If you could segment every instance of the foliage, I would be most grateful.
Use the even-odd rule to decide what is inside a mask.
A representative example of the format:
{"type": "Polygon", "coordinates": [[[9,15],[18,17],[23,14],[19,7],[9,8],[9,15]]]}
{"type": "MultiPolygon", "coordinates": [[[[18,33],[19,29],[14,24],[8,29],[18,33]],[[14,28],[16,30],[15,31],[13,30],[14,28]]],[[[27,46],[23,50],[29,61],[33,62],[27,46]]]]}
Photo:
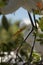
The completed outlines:
{"type": "Polygon", "coordinates": [[[9,24],[6,17],[3,15],[2,19],[2,23],[3,27],[7,30],[9,29],[9,24]]]}
{"type": "Polygon", "coordinates": [[[43,16],[39,21],[39,26],[43,32],[43,16]]]}
{"type": "MultiPolygon", "coordinates": [[[[11,25],[8,22],[7,18],[5,17],[5,15],[3,15],[3,17],[2,17],[2,25],[3,27],[0,27],[0,29],[1,31],[0,31],[0,53],[2,51],[4,52],[4,51],[7,51],[10,54],[11,51],[15,51],[15,50],[18,50],[19,53],[19,52],[22,58],[24,57],[25,58],[25,61],[30,61],[29,59],[29,56],[30,56],[30,58],[33,58],[31,59],[31,62],[29,62],[33,64],[34,62],[40,61],[41,55],[33,51],[32,51],[32,54],[31,54],[31,46],[28,43],[26,43],[26,41],[24,41],[23,34],[22,33],[21,34],[19,30],[20,28],[19,28],[19,22],[18,23],[15,23],[13,25],[11,25]],[[20,47],[20,44],[22,47],[20,47]],[[22,46],[21,44],[23,44],[22,46]],[[30,55],[32,55],[31,57],[30,55]],[[20,50],[19,47],[20,47],[20,50]],[[19,31],[17,32],[17,31],[19,31]],[[19,50],[18,50],[19,49],[19,50]]],[[[40,43],[43,43],[43,34],[40,33],[38,32],[38,28],[36,29],[36,27],[34,26],[35,28],[34,28],[35,32],[33,33],[35,37],[35,35],[38,36],[40,39],[37,39],[37,41],[40,41],[40,43]]],[[[43,33],[43,18],[42,18],[38,22],[39,27],[43,33]]],[[[39,9],[36,10],[34,10],[34,15],[35,13],[38,14],[39,13],[40,14],[40,8],[41,8],[41,4],[39,3],[37,5],[39,7],[39,9]]],[[[6,5],[6,1],[5,0],[0,0],[0,7],[3,7],[4,5],[6,5]]],[[[36,43],[34,42],[33,44],[36,43]]],[[[33,40],[36,41],[36,40],[33,40]]],[[[24,28],[24,29],[26,29],[24,28]]],[[[35,49],[33,48],[33,49],[35,49]]],[[[19,54],[17,53],[17,54],[19,54]]],[[[22,30],[22,29],[21,29],[22,30]]],[[[3,65],[3,64],[2,64],[3,65]]],[[[5,64],[4,65],[5,65],[5,64]]]]}
{"type": "Polygon", "coordinates": [[[43,17],[39,19],[38,24],[39,25],[38,28],[40,29],[39,32],[35,33],[38,35],[36,36],[40,38],[37,38],[37,41],[40,41],[40,44],[43,44],[43,17]]]}
{"type": "Polygon", "coordinates": [[[34,51],[32,57],[33,55],[33,61],[31,62],[36,62],[41,60],[41,55],[35,52],[34,51]]]}
{"type": "Polygon", "coordinates": [[[0,0],[0,7],[4,7],[7,3],[7,0],[0,0]]]}
{"type": "Polygon", "coordinates": [[[4,47],[4,50],[5,51],[9,51],[10,49],[10,51],[14,49],[14,50],[18,48],[21,43],[22,43],[24,39],[23,40],[23,36],[20,32],[18,35],[18,32],[16,36],[15,34],[18,30],[19,32],[19,21],[16,23],[15,23],[12,25],[9,24],[5,16],[3,16],[2,19],[2,25],[3,27],[1,29],[0,35],[1,33],[0,38],[1,36],[0,41],[0,48],[2,51],[4,47]],[[2,45],[4,46],[3,48],[2,45]]]}

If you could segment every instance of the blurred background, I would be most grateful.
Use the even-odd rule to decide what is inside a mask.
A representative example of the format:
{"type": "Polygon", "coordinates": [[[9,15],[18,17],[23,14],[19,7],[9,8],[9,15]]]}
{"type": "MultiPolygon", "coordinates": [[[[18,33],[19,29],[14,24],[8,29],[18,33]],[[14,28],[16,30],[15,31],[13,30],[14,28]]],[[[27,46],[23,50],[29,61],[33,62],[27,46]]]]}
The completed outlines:
{"type": "MultiPolygon", "coordinates": [[[[42,39],[40,43],[40,40],[35,42],[35,46],[33,50],[33,55],[32,56],[33,58],[35,53],[36,54],[35,58],[36,57],[34,62],[34,57],[33,60],[31,63],[36,62],[36,60],[39,61],[37,60],[41,60],[41,55],[43,59],[43,0],[0,0],[0,62],[9,62],[10,58],[11,59],[10,63],[14,63],[17,61],[15,61],[17,50],[19,49],[20,43],[23,43],[23,41],[30,31],[31,31],[32,27],[31,20],[28,13],[29,12],[31,16],[33,24],[35,24],[35,21],[36,19],[36,23],[37,21],[39,25],[38,27],[39,27],[38,31],[42,33],[42,35],[38,34],[37,38],[38,38],[42,39]],[[34,21],[33,13],[34,15],[35,13],[35,19],[34,21]],[[6,56],[3,55],[4,53],[5,55],[6,56]],[[34,13],[33,11],[34,9],[34,13]],[[13,62],[12,60],[13,58],[13,62]]],[[[29,54],[31,53],[31,49],[33,45],[34,40],[33,31],[30,36],[24,41],[25,45],[24,43],[21,49],[20,47],[19,53],[21,56],[20,56],[23,60],[24,63],[24,59],[26,61],[28,61],[29,54]],[[22,53],[21,54],[22,50],[24,54],[23,55],[22,57],[22,53]],[[25,54],[26,53],[28,54],[25,54]]],[[[21,65],[19,63],[18,61],[18,65],[21,65]]]]}

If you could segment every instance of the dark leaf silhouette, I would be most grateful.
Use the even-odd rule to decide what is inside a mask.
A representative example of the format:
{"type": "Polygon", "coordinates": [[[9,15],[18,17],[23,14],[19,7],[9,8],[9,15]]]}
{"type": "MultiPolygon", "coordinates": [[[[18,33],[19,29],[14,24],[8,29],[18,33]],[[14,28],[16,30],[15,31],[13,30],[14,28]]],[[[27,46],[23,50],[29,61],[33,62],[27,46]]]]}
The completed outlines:
{"type": "Polygon", "coordinates": [[[2,20],[2,24],[4,28],[8,31],[9,27],[9,24],[6,17],[3,15],[2,20]]]}

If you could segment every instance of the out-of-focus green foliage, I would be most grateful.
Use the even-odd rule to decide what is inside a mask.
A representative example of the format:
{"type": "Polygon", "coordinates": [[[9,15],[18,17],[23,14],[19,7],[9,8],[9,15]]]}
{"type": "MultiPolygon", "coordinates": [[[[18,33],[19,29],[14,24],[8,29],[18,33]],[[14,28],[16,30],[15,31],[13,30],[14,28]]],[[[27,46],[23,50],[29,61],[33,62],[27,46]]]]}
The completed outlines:
{"type": "Polygon", "coordinates": [[[43,17],[42,17],[39,22],[39,26],[43,32],[43,17]]]}
{"type": "Polygon", "coordinates": [[[2,24],[4,28],[8,31],[10,25],[9,24],[6,17],[3,15],[2,20],[2,24]]]}
{"type": "Polygon", "coordinates": [[[39,38],[36,40],[40,42],[40,44],[43,44],[43,17],[39,19],[38,24],[41,31],[40,33],[40,31],[36,33],[39,38]]]}
{"type": "MultiPolygon", "coordinates": [[[[29,59],[29,55],[31,51],[31,46],[28,43],[26,43],[26,41],[25,42],[23,37],[23,34],[22,33],[20,33],[18,35],[15,35],[16,32],[21,28],[19,28],[19,21],[11,25],[9,25],[7,20],[5,16],[3,16],[3,18],[2,18],[2,27],[0,27],[0,51],[3,51],[4,52],[4,51],[10,52],[10,51],[18,49],[21,44],[23,44],[23,46],[19,49],[19,51],[22,57],[25,57],[26,62],[29,59]],[[23,41],[24,41],[24,42],[23,41]]],[[[39,61],[41,57],[40,54],[38,54],[33,52],[33,54],[32,54],[32,63],[39,61]]],[[[43,32],[43,19],[40,19],[40,22],[38,22],[39,26],[43,32]]],[[[37,34],[37,36],[39,36],[40,38],[43,38],[42,34],[40,34],[37,32],[36,28],[34,28],[35,29],[35,32],[34,35],[37,34]]],[[[43,42],[41,41],[42,44],[43,42]]]]}
{"type": "Polygon", "coordinates": [[[39,10],[34,10],[34,13],[37,14],[39,13],[39,10]]]}
{"type": "MultiPolygon", "coordinates": [[[[0,49],[5,51],[11,51],[11,50],[14,50],[17,49],[21,44],[23,42],[24,39],[22,33],[19,33],[18,35],[14,35],[20,28],[19,28],[19,23],[21,21],[15,22],[14,24],[10,25],[8,24],[8,22],[5,16],[3,16],[4,18],[2,18],[2,27],[0,33],[1,35],[0,35],[0,49]],[[2,47],[3,44],[3,47],[2,47]],[[4,48],[4,49],[3,49],[4,48]]],[[[28,49],[27,45],[25,45],[26,43],[25,41],[23,46],[23,48],[27,48],[28,49]]]]}
{"type": "Polygon", "coordinates": [[[32,57],[33,57],[33,61],[31,62],[37,62],[41,60],[41,55],[39,53],[33,52],[32,57]]]}
{"type": "MultiPolygon", "coordinates": [[[[3,24],[2,27],[0,26],[0,34],[2,34],[0,35],[0,41],[1,41],[0,43],[2,42],[5,43],[11,41],[13,38],[16,38],[17,36],[13,36],[13,34],[15,34],[18,31],[19,28],[18,28],[18,26],[16,25],[16,23],[13,24],[14,24],[9,26],[9,24],[6,24],[6,20],[3,21],[3,24]],[[8,25],[6,26],[6,25],[8,25]],[[12,38],[12,37],[14,37],[12,38]],[[5,22],[5,23],[4,23],[5,22]],[[8,26],[9,26],[9,27],[8,26]],[[7,30],[6,29],[7,29],[7,30]],[[8,31],[7,31],[8,30],[8,31]]],[[[7,19],[5,18],[5,19],[7,19]]],[[[7,21],[8,22],[8,21],[7,21]]]]}
{"type": "Polygon", "coordinates": [[[0,7],[4,7],[7,3],[7,0],[0,0],[0,7]]]}
{"type": "MultiPolygon", "coordinates": [[[[0,33],[1,35],[0,35],[0,46],[3,45],[3,43],[5,44],[4,48],[6,48],[7,47],[8,49],[10,49],[10,45],[12,47],[13,44],[13,48],[14,46],[17,47],[17,45],[19,40],[17,40],[17,38],[19,39],[20,38],[21,38],[20,35],[19,36],[16,36],[15,37],[12,35],[17,32],[18,28],[15,24],[13,25],[9,28],[9,31],[6,31],[4,28],[2,28],[0,33]],[[12,45],[11,44],[9,44],[10,41],[12,43],[12,45]],[[10,35],[10,34],[12,34],[10,35]],[[15,42],[14,42],[15,41],[15,42]],[[8,48],[9,47],[9,48],[8,48]]],[[[12,49],[12,48],[11,49],[12,49]]]]}
{"type": "Polygon", "coordinates": [[[20,48],[20,53],[22,57],[24,57],[26,61],[27,61],[29,57],[28,58],[28,53],[30,53],[31,47],[28,43],[24,42],[24,43],[21,49],[20,48]]]}
{"type": "Polygon", "coordinates": [[[10,65],[10,63],[6,63],[2,62],[2,64],[0,62],[0,65],[6,65],[10,65]]]}
{"type": "MultiPolygon", "coordinates": [[[[20,53],[22,57],[24,57],[26,61],[28,61],[30,54],[31,51],[29,50],[29,47],[28,47],[26,52],[26,49],[21,49],[20,53]]],[[[37,62],[41,60],[41,55],[38,53],[33,51],[32,55],[32,59],[31,63],[34,64],[32,63],[37,62]]],[[[27,46],[27,45],[26,44],[26,46],[27,46]]],[[[28,44],[28,46],[29,46],[29,45],[28,44]]]]}

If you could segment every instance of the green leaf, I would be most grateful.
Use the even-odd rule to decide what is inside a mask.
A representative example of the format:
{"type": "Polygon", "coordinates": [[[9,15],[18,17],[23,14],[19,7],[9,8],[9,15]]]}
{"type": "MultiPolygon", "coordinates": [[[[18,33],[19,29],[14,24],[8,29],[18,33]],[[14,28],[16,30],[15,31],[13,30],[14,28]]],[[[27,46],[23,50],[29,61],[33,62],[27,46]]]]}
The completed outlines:
{"type": "Polygon", "coordinates": [[[39,26],[43,32],[43,17],[42,17],[39,22],[39,26]]]}
{"type": "Polygon", "coordinates": [[[43,45],[43,39],[41,42],[40,40],[40,44],[43,45]]]}
{"type": "Polygon", "coordinates": [[[37,35],[41,38],[43,38],[43,34],[39,34],[37,35]]]}
{"type": "Polygon", "coordinates": [[[4,7],[6,4],[7,6],[7,4],[9,0],[0,0],[0,8],[4,7]]]}
{"type": "Polygon", "coordinates": [[[32,57],[33,55],[33,59],[32,62],[35,62],[40,61],[41,55],[39,53],[33,52],[32,57]]]}
{"type": "Polygon", "coordinates": [[[8,31],[9,27],[9,24],[6,17],[3,15],[2,20],[2,24],[4,28],[8,31]]]}
{"type": "Polygon", "coordinates": [[[0,7],[4,7],[6,5],[6,1],[0,0],[0,7]]]}
{"type": "Polygon", "coordinates": [[[43,39],[36,39],[36,41],[42,41],[43,39]]]}
{"type": "Polygon", "coordinates": [[[39,14],[39,10],[34,10],[34,14],[39,14]]]}

